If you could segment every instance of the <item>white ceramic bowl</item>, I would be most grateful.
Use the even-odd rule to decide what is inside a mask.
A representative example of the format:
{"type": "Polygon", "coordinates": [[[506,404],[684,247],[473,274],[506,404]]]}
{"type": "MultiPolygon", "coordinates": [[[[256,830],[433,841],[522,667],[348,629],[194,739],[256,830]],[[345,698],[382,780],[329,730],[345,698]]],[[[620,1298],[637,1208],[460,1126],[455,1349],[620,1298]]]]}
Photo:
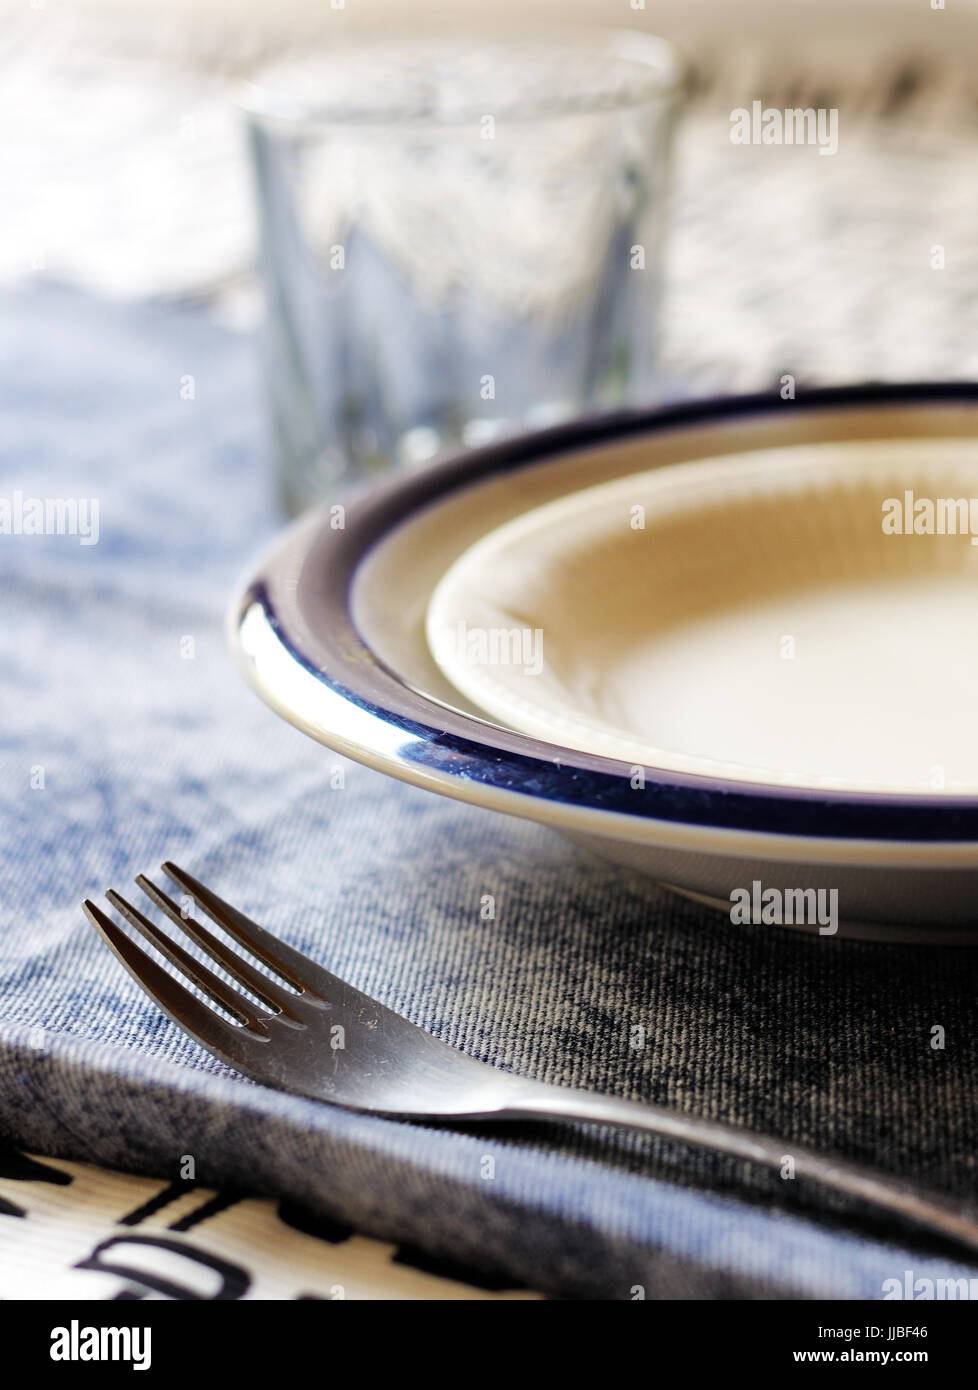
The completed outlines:
{"type": "MultiPolygon", "coordinates": [[[[878,491],[908,476],[918,490],[969,486],[978,432],[978,388],[951,385],[827,390],[785,404],[776,395],[687,404],[652,413],[582,422],[473,452],[384,484],[348,507],[342,529],[328,508],[295,524],[243,585],[229,615],[231,643],[245,676],[267,702],[311,737],[395,777],[488,808],[540,821],[615,862],[730,912],[731,895],[758,883],[783,894],[811,889],[837,893],[840,934],[934,942],[978,940],[978,800],[974,743],[966,724],[973,670],[972,547],[959,537],[883,536],[878,491]],[[528,681],[503,681],[503,704],[457,669],[439,669],[425,636],[428,613],[470,620],[470,597],[544,627],[548,692],[541,701],[539,679],[523,707],[528,681]],[[620,657],[608,697],[581,675],[574,617],[586,608],[589,637],[620,657]],[[498,569],[487,588],[467,551],[481,543],[519,561],[537,587],[517,598],[498,569]],[[647,519],[628,564],[617,561],[615,507],[633,493],[647,519]],[[876,653],[860,648],[849,615],[866,582],[872,603],[862,631],[875,636],[876,653]],[[562,571],[559,518],[563,507],[581,529],[562,571]],[[635,759],[594,751],[594,732],[626,741],[635,759]],[[613,589],[637,575],[656,591],[620,602],[613,589]],[[593,573],[612,585],[589,585],[584,558],[595,544],[605,557],[593,573]],[[662,676],[655,700],[633,704],[629,693],[662,676]],[[652,674],[635,684],[627,664],[652,657],[652,674]],[[601,483],[594,511],[571,496],[601,483]],[[811,641],[830,657],[820,672],[811,668],[811,641]],[[624,641],[605,630],[611,617],[623,622],[624,641]],[[795,657],[780,657],[785,636],[795,637],[795,657]],[[824,718],[826,698],[835,702],[840,719],[824,718]],[[479,582],[462,600],[459,577],[479,582]],[[887,740],[877,739],[872,700],[887,740]],[[942,756],[944,785],[930,770],[942,756]],[[807,693],[806,662],[819,699],[807,693]]],[[[586,670],[604,669],[588,650],[586,670]]]]}

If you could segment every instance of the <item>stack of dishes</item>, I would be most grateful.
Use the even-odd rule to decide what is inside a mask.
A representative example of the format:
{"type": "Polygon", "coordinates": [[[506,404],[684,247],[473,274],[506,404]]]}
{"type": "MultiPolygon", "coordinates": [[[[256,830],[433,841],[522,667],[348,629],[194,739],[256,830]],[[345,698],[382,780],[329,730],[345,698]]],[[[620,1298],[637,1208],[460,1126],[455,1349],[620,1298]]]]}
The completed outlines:
{"type": "Polygon", "coordinates": [[[747,891],[755,918],[842,934],[934,941],[978,938],[978,387],[926,386],[830,389],[797,398],[740,397],[577,423],[467,453],[417,474],[397,476],[347,506],[308,514],[285,535],[234,599],[230,622],[231,643],[248,680],[275,710],[317,740],[381,771],[442,794],[544,823],[622,866],[726,911],[747,891]],[[758,904],[810,892],[836,893],[837,923],[757,914],[758,904]]]}

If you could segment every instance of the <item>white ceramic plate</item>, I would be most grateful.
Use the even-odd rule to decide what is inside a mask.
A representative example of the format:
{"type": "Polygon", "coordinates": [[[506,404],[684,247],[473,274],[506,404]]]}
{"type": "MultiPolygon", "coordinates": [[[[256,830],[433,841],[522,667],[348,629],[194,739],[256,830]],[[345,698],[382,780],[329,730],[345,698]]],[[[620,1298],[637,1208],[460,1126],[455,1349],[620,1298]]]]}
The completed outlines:
{"type": "MultiPolygon", "coordinates": [[[[698,649],[716,658],[724,644],[702,643],[690,594],[700,590],[710,614],[723,587],[762,645],[784,621],[763,622],[765,595],[790,604],[797,652],[774,670],[804,706],[805,633],[828,642],[835,628],[792,593],[834,603],[833,571],[842,579],[842,615],[859,588],[848,567],[860,555],[885,613],[914,618],[901,600],[943,584],[958,613],[971,613],[969,540],[959,538],[888,537],[880,550],[843,472],[824,492],[803,479],[808,448],[870,467],[871,456],[902,458],[916,471],[928,457],[959,479],[978,440],[978,388],[965,385],[837,388],[806,394],[788,406],[772,395],[689,403],[625,417],[584,421],[467,453],[415,474],[397,476],[348,503],[342,528],[329,509],[296,522],[242,584],[230,611],[230,641],[245,677],[271,706],[312,738],[394,777],[486,809],[535,819],[603,857],[730,913],[730,894],[760,883],[784,893],[812,889],[838,893],[839,934],[932,942],[978,942],[978,796],[972,792],[974,743],[966,722],[974,626],[946,621],[943,598],[861,662],[869,683],[879,661],[923,684],[916,712],[940,695],[939,716],[924,733],[891,719],[892,748],[874,761],[850,740],[815,750],[781,718],[782,747],[764,728],[773,697],[754,677],[771,662],[735,658],[708,679],[682,647],[669,670],[685,681],[683,697],[625,709],[595,698],[585,712],[610,732],[662,750],[664,765],[648,765],[638,778],[632,761],[571,747],[567,729],[538,736],[515,727],[526,713],[491,716],[438,668],[425,637],[426,617],[445,574],[490,532],[582,490],[618,480],[625,496],[640,487],[647,498],[646,541],[671,513],[655,504],[653,473],[675,481],[690,542],[662,550],[676,581],[666,592],[667,610],[698,649]],[[700,468],[742,478],[752,508],[792,522],[786,538],[756,525],[750,539],[722,525],[702,544],[712,511],[695,484],[700,468]],[[950,789],[931,786],[922,764],[940,740],[950,789]],[[766,493],[752,473],[751,455],[771,459],[766,493]],[[854,780],[867,775],[873,787],[882,777],[910,790],[863,790],[854,780]],[[665,765],[669,756],[702,759],[702,773],[665,765]],[[947,750],[942,719],[962,737],[947,750]],[[782,571],[794,564],[800,580],[794,588],[782,571]],[[705,700],[692,720],[684,701],[705,700]],[[955,642],[959,661],[946,660],[947,640],[955,642]],[[757,763],[767,765],[761,779],[744,773],[757,763]],[[737,704],[738,720],[725,718],[725,702],[737,704]],[[941,678],[933,682],[929,663],[939,659],[941,678]],[[925,659],[916,662],[914,642],[924,642],[925,659]],[[846,541],[847,526],[865,540],[846,541]],[[768,701],[758,719],[753,700],[768,701]],[[944,634],[934,650],[932,627],[944,634]]],[[[552,686],[579,725],[586,702],[572,671],[550,662],[552,686]]],[[[737,515],[737,486],[717,487],[726,521],[737,515]]],[[[632,608],[611,596],[595,606],[633,621],[632,608]]],[[[858,668],[862,650],[852,641],[839,647],[851,671],[858,668]]],[[[873,723],[854,703],[842,711],[872,735],[873,723]]],[[[553,588],[528,555],[543,601],[553,588]]],[[[542,622],[557,631],[558,608],[541,606],[542,622]]],[[[588,623],[593,638],[605,640],[600,621],[588,623]]],[[[653,654],[665,651],[653,625],[653,654]]],[[[835,696],[845,707],[848,691],[836,684],[835,696]]]]}
{"type": "Polygon", "coordinates": [[[925,439],[833,442],[767,449],[661,468],[576,492],[491,531],[454,562],[435,590],[427,612],[428,642],[444,674],[471,702],[502,723],[538,738],[646,767],[746,781],[847,791],[978,794],[978,448],[971,439],[925,439]]]}

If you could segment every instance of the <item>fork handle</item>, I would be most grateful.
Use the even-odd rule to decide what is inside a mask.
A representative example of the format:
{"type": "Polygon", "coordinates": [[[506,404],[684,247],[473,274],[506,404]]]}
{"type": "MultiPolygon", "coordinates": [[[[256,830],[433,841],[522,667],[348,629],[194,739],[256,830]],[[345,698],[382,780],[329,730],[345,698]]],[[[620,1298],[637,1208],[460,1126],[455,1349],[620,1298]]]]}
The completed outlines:
{"type": "Polygon", "coordinates": [[[504,1116],[600,1124],[641,1131],[765,1166],[780,1172],[790,1158],[795,1178],[806,1178],[847,1196],[858,1198],[885,1212],[978,1252],[978,1211],[964,1203],[957,1204],[863,1166],[832,1158],[813,1149],[732,1125],[705,1120],[668,1108],[615,1098],[585,1091],[546,1084],[537,1086],[523,1100],[507,1105],[504,1116]]]}

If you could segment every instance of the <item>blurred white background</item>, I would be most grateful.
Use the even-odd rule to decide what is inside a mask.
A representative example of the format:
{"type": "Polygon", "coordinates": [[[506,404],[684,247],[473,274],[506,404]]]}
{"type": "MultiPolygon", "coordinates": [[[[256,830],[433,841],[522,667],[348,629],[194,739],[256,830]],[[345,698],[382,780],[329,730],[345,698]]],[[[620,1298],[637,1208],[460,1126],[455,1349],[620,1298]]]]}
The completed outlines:
{"type": "Polygon", "coordinates": [[[377,31],[585,24],[645,28],[675,40],[694,75],[692,102],[679,139],[666,312],[666,357],[669,370],[711,388],[751,387],[790,370],[817,380],[977,375],[978,215],[978,0],[948,0],[944,11],[925,0],[644,0],[511,0],[443,0],[288,0],[0,0],[0,172],[5,210],[0,239],[0,281],[47,275],[110,296],[169,295],[201,301],[226,322],[248,326],[257,316],[250,189],[230,86],[250,66],[282,46],[343,43],[377,31]],[[771,105],[839,105],[841,148],[834,159],[811,158],[812,150],[733,149],[729,141],[729,110],[756,97],[771,105]],[[946,247],[946,270],[935,275],[929,257],[935,243],[946,247]]]}

